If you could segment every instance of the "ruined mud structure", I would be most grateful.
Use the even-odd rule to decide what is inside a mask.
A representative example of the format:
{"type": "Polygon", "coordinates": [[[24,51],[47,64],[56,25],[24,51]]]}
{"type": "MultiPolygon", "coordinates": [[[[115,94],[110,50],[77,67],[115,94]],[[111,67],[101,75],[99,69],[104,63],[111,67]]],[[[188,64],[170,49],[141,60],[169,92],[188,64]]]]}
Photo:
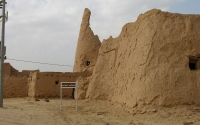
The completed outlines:
{"type": "MultiPolygon", "coordinates": [[[[76,82],[76,79],[80,77],[85,78],[83,77],[88,77],[90,74],[86,72],[68,72],[64,73],[60,72],[41,72],[38,70],[24,70],[20,72],[14,68],[8,63],[4,63],[4,75],[5,73],[4,80],[4,88],[3,95],[4,93],[4,98],[25,97],[38,98],[55,97],[59,97],[60,95],[60,82],[76,82]]],[[[72,92],[72,89],[63,89],[63,96],[66,97],[70,97],[72,92]]]]}
{"type": "Polygon", "coordinates": [[[89,21],[90,17],[90,11],[85,11],[83,16],[80,30],[77,47],[76,51],[76,55],[75,60],[74,67],[73,71],[76,72],[81,72],[88,71],[92,73],[93,71],[94,66],[95,66],[99,51],[99,49],[101,45],[101,43],[97,35],[94,35],[93,32],[89,26],[90,25],[89,21]]]}
{"type": "Polygon", "coordinates": [[[80,97],[82,98],[99,99],[109,100],[113,103],[117,103],[123,105],[123,107],[131,112],[131,109],[136,108],[142,108],[150,106],[164,106],[182,104],[200,104],[200,70],[198,70],[200,67],[199,61],[200,57],[200,15],[187,15],[165,12],[155,9],[149,11],[143,14],[139,15],[138,19],[133,23],[128,23],[124,25],[119,36],[115,38],[110,37],[100,43],[97,35],[94,35],[89,25],[90,15],[91,13],[89,9],[85,9],[81,25],[76,54],[74,67],[74,71],[78,72],[87,71],[91,72],[92,76],[87,78],[79,79],[80,91],[83,90],[80,97]]]}
{"type": "MultiPolygon", "coordinates": [[[[145,111],[143,109],[161,106],[170,106],[182,104],[200,104],[200,60],[200,15],[187,15],[165,12],[155,9],[149,11],[143,14],[139,15],[138,19],[133,23],[128,23],[123,27],[119,36],[115,38],[110,37],[101,43],[97,35],[94,35],[89,22],[91,13],[89,9],[85,9],[82,20],[78,41],[74,65],[74,72],[68,73],[50,72],[30,71],[28,70],[19,72],[9,64],[5,64],[5,68],[4,97],[55,97],[59,96],[59,82],[54,81],[79,81],[79,98],[99,99],[108,100],[114,103],[121,104],[125,110],[127,110],[131,113],[145,111]]],[[[63,93],[64,96],[71,96],[71,89],[66,89],[63,93]]]]}

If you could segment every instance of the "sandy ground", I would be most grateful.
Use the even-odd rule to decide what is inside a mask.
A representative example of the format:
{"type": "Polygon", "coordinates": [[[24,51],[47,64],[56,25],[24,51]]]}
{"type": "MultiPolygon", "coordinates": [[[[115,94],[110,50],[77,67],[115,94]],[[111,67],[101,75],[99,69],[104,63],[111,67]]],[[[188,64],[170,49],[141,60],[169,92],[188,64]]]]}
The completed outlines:
{"type": "Polygon", "coordinates": [[[26,98],[10,98],[8,99],[4,99],[4,108],[0,108],[0,125],[200,125],[200,105],[184,106],[179,106],[168,108],[163,108],[158,111],[154,110],[150,112],[144,112],[143,114],[131,115],[130,113],[126,112],[118,105],[113,105],[107,101],[99,101],[79,100],[79,109],[77,113],[76,111],[75,104],[75,100],[69,99],[63,99],[63,109],[64,110],[60,111],[60,99],[49,99],[49,102],[45,102],[44,99],[40,99],[40,101],[37,101],[26,98]]]}

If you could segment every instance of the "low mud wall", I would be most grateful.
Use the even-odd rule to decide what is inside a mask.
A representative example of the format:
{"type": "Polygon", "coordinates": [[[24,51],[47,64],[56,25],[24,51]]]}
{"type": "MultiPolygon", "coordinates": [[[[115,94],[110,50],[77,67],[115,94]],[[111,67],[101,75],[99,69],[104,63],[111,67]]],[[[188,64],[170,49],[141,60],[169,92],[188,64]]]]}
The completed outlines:
{"type": "MultiPolygon", "coordinates": [[[[4,79],[3,94],[4,98],[26,97],[37,97],[41,98],[50,97],[59,97],[60,95],[60,82],[76,82],[76,79],[80,77],[80,76],[85,77],[92,75],[87,73],[73,72],[66,73],[56,72],[32,72],[27,76],[5,76],[4,79]]],[[[72,89],[68,88],[70,89],[63,89],[62,91],[63,97],[70,97],[72,94],[72,89]]]]}
{"type": "MultiPolygon", "coordinates": [[[[76,79],[81,76],[87,77],[86,76],[90,74],[84,73],[66,73],[48,72],[43,72],[41,73],[37,72],[33,72],[35,73],[31,73],[29,78],[28,81],[28,89],[29,87],[28,96],[31,97],[41,97],[39,98],[46,97],[59,97],[60,95],[60,82],[76,82],[76,79]]],[[[70,89],[63,89],[62,91],[63,97],[70,97],[72,94],[72,89],[68,88],[70,89]]]]}
{"type": "Polygon", "coordinates": [[[28,95],[28,86],[27,81],[28,83],[28,79],[27,77],[17,76],[5,76],[4,78],[3,93],[3,97],[6,98],[23,97],[27,97],[28,95]]]}

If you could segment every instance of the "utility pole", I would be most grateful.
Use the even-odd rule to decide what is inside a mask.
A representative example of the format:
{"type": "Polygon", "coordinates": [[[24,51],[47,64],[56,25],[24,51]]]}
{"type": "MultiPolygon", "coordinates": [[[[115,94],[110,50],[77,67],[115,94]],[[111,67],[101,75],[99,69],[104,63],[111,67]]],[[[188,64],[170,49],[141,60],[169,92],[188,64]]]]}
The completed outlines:
{"type": "Polygon", "coordinates": [[[2,32],[1,36],[1,40],[0,55],[0,108],[3,108],[3,90],[4,74],[4,53],[5,55],[4,48],[4,43],[5,27],[5,17],[6,19],[5,14],[5,0],[1,0],[3,1],[0,1],[0,8],[2,8],[2,18],[1,16],[2,20],[2,25],[1,34],[2,32]]]}

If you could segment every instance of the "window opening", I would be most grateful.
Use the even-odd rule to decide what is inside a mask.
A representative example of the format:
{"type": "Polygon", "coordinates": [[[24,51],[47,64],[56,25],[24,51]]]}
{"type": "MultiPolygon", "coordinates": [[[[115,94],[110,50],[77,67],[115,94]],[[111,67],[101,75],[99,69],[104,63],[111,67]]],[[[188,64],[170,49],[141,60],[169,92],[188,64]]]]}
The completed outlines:
{"type": "Polygon", "coordinates": [[[59,80],[55,81],[55,84],[58,84],[59,82],[59,80]]]}
{"type": "Polygon", "coordinates": [[[189,66],[190,70],[197,70],[198,68],[198,59],[191,59],[190,57],[189,62],[189,66]]]}
{"type": "Polygon", "coordinates": [[[89,66],[90,65],[90,61],[86,61],[86,66],[89,66]]]}

